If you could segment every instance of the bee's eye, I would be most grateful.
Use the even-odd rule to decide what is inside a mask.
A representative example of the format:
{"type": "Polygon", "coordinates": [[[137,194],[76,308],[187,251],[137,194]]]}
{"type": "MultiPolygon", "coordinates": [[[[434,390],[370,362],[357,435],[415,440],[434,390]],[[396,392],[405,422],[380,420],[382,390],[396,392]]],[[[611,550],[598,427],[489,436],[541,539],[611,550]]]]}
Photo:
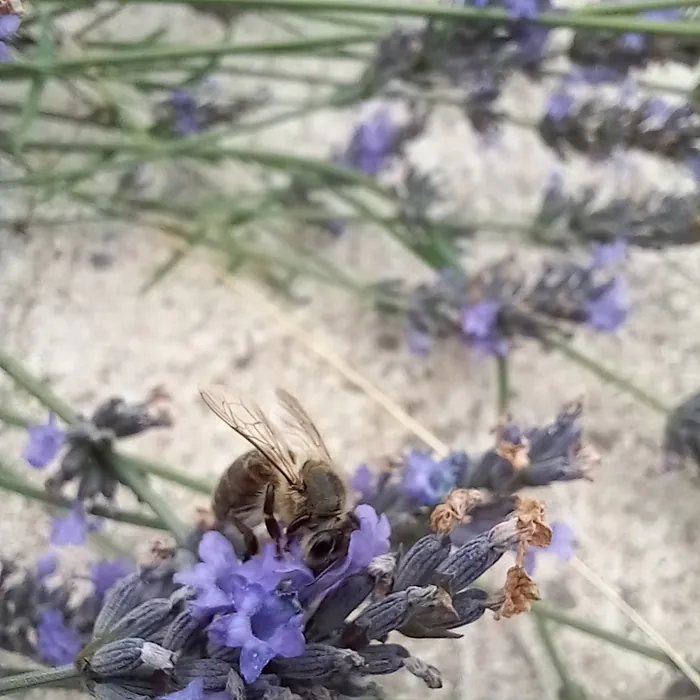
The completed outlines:
{"type": "Polygon", "coordinates": [[[324,535],[317,538],[316,542],[310,547],[310,554],[313,559],[320,561],[327,558],[332,553],[335,548],[336,542],[335,537],[328,535],[324,535]]]}

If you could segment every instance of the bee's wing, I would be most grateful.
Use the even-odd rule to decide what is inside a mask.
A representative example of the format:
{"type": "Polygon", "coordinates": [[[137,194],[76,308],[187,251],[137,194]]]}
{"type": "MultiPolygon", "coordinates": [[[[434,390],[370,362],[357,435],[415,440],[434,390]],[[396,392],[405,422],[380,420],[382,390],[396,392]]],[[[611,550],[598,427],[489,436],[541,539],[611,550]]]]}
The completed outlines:
{"type": "Polygon", "coordinates": [[[298,470],[291,450],[284,438],[275,428],[261,410],[254,406],[249,408],[240,401],[231,401],[222,397],[218,397],[206,390],[199,390],[202,398],[208,407],[222,420],[264,456],[280,473],[283,478],[291,484],[298,481],[298,470]]]}
{"type": "Polygon", "coordinates": [[[333,463],[328,449],[313,421],[297,399],[289,393],[282,389],[277,389],[277,395],[281,404],[287,412],[292,424],[292,427],[296,428],[296,433],[307,449],[311,450],[316,457],[331,464],[333,463]]]}

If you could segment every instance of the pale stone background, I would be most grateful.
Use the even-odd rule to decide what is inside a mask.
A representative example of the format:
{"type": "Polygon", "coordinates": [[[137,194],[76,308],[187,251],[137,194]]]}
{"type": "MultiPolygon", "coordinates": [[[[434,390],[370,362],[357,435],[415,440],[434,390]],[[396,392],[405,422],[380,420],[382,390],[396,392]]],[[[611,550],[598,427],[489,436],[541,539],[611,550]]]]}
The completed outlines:
{"type": "MultiPolygon", "coordinates": [[[[109,223],[58,230],[33,230],[27,239],[2,232],[0,255],[1,334],[4,344],[76,407],[87,410],[112,391],[137,399],[156,383],[164,383],[172,393],[177,428],[136,438],[129,450],[214,479],[242,444],[203,407],[196,388],[220,383],[270,406],[275,386],[283,385],[302,400],[347,469],[416,441],[400,424],[267,316],[235,294],[217,262],[204,255],[190,257],[145,296],[139,289],[172,249],[169,241],[154,231],[109,223]],[[90,261],[95,252],[109,255],[110,265],[98,269],[90,261]]],[[[593,483],[564,484],[539,492],[554,519],[567,519],[579,533],[579,556],[683,653],[696,662],[700,636],[699,571],[700,490],[696,467],[670,474],[660,471],[661,418],[555,353],[546,354],[529,342],[512,359],[513,411],[524,423],[547,422],[569,398],[586,395],[588,437],[604,457],[593,483]]],[[[489,445],[495,418],[495,371],[456,343],[439,348],[427,359],[414,358],[403,345],[386,350],[389,328],[343,293],[308,282],[303,285],[304,302],[288,312],[447,443],[476,452],[489,445]]],[[[634,251],[628,266],[635,310],[628,325],[615,337],[578,333],[576,346],[673,404],[699,387],[700,257],[695,249],[658,254],[634,251]]],[[[427,132],[411,149],[411,158],[434,174],[456,208],[481,218],[518,219],[534,209],[554,159],[532,131],[506,125],[499,145],[486,150],[455,108],[443,107],[432,116],[427,132]]],[[[425,644],[420,654],[443,668],[446,684],[439,697],[491,700],[556,698],[556,679],[528,617],[498,623],[488,616],[468,629],[463,642],[425,644]]],[[[561,627],[555,635],[573,675],[595,699],[655,700],[673,676],[668,668],[561,627]]],[[[429,273],[374,229],[356,226],[324,250],[338,264],[369,280],[391,275],[417,281],[429,273]]],[[[642,637],[631,623],[566,564],[542,557],[538,576],[545,598],[562,609],[637,639],[642,637]]],[[[347,140],[358,111],[326,112],[249,139],[254,145],[322,156],[347,140]]],[[[685,175],[666,165],[638,156],[630,172],[573,158],[566,169],[567,185],[574,188],[595,180],[628,192],[687,187],[685,175]]],[[[31,561],[46,549],[49,517],[40,506],[3,496],[0,538],[2,555],[31,561]]],[[[166,24],[173,40],[211,42],[222,36],[218,21],[186,10],[154,5],[125,10],[117,29],[127,37],[166,24]]],[[[513,78],[505,101],[522,119],[539,113],[551,82],[539,87],[513,78]]],[[[467,249],[466,263],[475,264],[515,249],[516,243],[487,232],[467,249]]],[[[246,17],[241,34],[246,38],[282,36],[265,19],[246,17]]],[[[353,63],[305,60],[305,70],[351,76],[353,63]]],[[[162,486],[184,515],[192,515],[201,502],[179,488],[162,486]]],[[[3,454],[13,456],[19,470],[23,436],[9,429],[1,434],[3,454]]],[[[148,551],[148,534],[120,525],[120,536],[141,553],[148,551]]],[[[63,570],[83,572],[92,553],[66,551],[63,570]]],[[[233,193],[246,178],[239,167],[222,168],[224,185],[233,193]]],[[[288,84],[274,90],[286,100],[313,96],[312,90],[288,84]]],[[[23,402],[3,380],[2,399],[41,416],[37,406],[23,402]]],[[[426,691],[403,677],[398,686],[406,698],[426,691]]],[[[12,191],[2,198],[8,212],[23,204],[12,191]]],[[[221,89],[247,89],[253,82],[231,79],[221,89]]],[[[687,85],[686,72],[667,72],[664,76],[687,85]]],[[[294,71],[295,61],[282,59],[274,63],[294,71]]],[[[542,255],[528,252],[520,256],[535,263],[542,255]]],[[[492,576],[498,582],[505,565],[492,576]]]]}

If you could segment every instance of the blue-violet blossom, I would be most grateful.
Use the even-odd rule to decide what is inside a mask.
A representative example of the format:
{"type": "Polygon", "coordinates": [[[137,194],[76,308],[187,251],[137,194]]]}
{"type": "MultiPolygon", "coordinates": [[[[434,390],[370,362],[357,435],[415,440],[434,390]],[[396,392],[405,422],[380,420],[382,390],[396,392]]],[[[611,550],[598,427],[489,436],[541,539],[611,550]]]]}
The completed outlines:
{"type": "Polygon", "coordinates": [[[20,17],[13,14],[0,16],[0,62],[7,62],[11,60],[11,54],[6,42],[16,34],[21,23],[20,17]]]}
{"type": "Polygon", "coordinates": [[[468,341],[483,355],[495,355],[502,356],[508,353],[508,341],[500,335],[496,325],[501,306],[500,302],[485,300],[475,304],[469,305],[463,310],[462,329],[468,341]]]}
{"type": "Polygon", "coordinates": [[[117,558],[112,560],[101,560],[92,564],[91,568],[90,577],[93,585],[95,596],[101,601],[108,590],[119,580],[128,574],[133,570],[133,564],[126,559],[121,558],[117,558]]]}
{"type": "Polygon", "coordinates": [[[537,558],[543,552],[555,555],[560,559],[567,562],[573,556],[574,550],[575,538],[573,528],[567,523],[562,521],[552,522],[552,537],[550,545],[546,548],[537,546],[532,546],[528,548],[525,558],[525,569],[528,575],[532,575],[535,571],[537,558]]]}
{"type": "Polygon", "coordinates": [[[585,307],[587,318],[587,323],[596,330],[608,332],[614,332],[624,323],[630,310],[629,291],[626,280],[620,276],[616,276],[604,287],[596,297],[586,302],[585,307]]]}
{"type": "Polygon", "coordinates": [[[435,505],[441,502],[449,492],[456,484],[456,474],[454,466],[449,458],[443,459],[435,459],[429,452],[414,450],[406,457],[402,482],[402,487],[407,496],[422,505],[435,505]]]}
{"type": "Polygon", "coordinates": [[[396,135],[396,128],[392,121],[388,110],[382,109],[358,125],[346,150],[339,158],[339,162],[346,167],[358,170],[372,176],[376,176],[394,150],[396,135]]]}
{"type": "Polygon", "coordinates": [[[85,508],[80,503],[76,503],[68,514],[64,517],[53,517],[51,523],[51,530],[50,543],[56,546],[75,545],[80,546],[86,543],[88,532],[98,529],[99,522],[89,522],[85,508]]]}
{"type": "Polygon", "coordinates": [[[56,413],[51,412],[47,424],[31,426],[27,429],[29,439],[23,455],[25,460],[33,467],[37,469],[43,469],[55,459],[66,439],[65,431],[57,423],[56,413]]]}
{"type": "Polygon", "coordinates": [[[38,627],[38,649],[40,657],[45,661],[58,666],[68,664],[74,661],[82,646],[81,638],[78,632],[66,625],[64,616],[59,610],[47,609],[42,613],[38,627]]]}

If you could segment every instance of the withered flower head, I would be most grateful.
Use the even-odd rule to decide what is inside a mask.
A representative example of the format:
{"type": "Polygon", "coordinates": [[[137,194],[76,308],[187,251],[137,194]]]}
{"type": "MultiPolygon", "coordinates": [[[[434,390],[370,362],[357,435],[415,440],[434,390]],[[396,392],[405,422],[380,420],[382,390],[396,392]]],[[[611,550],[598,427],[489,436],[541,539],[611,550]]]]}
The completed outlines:
{"type": "Polygon", "coordinates": [[[503,592],[503,602],[500,608],[496,611],[495,615],[496,619],[512,617],[517,614],[527,612],[531,609],[532,603],[540,599],[540,595],[538,587],[522,567],[516,565],[508,570],[505,584],[503,592]]]}
{"type": "Polygon", "coordinates": [[[552,529],[545,521],[545,513],[543,504],[535,499],[520,497],[516,501],[516,513],[519,536],[519,544],[516,557],[519,566],[523,566],[526,551],[529,546],[549,547],[552,537],[552,529]]]}
{"type": "Polygon", "coordinates": [[[431,515],[431,529],[438,534],[448,534],[465,521],[469,513],[474,507],[483,503],[484,497],[482,493],[476,489],[464,489],[456,488],[450,492],[443,503],[436,506],[431,515]]]}
{"type": "Polygon", "coordinates": [[[529,451],[530,445],[528,438],[524,436],[518,428],[512,424],[510,416],[504,416],[497,429],[498,441],[496,449],[497,454],[508,461],[516,471],[526,468],[530,465],[529,451]]]}

